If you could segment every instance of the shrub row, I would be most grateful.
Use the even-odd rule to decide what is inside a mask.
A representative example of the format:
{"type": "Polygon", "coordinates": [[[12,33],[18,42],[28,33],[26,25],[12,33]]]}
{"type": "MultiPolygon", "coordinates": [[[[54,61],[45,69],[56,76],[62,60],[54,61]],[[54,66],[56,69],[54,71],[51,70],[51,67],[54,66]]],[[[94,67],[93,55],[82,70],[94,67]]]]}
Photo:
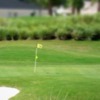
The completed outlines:
{"type": "Polygon", "coordinates": [[[28,28],[8,28],[0,27],[0,41],[5,40],[21,40],[19,39],[24,40],[30,39],[35,40],[39,39],[48,40],[56,39],[65,40],[72,40],[70,39],[79,40],[100,40],[100,30],[99,25],[91,26],[93,25],[89,26],[85,25],[79,25],[79,24],[75,26],[60,27],[56,28],[58,27],[45,27],[47,26],[34,27],[34,28],[29,30],[28,28]]]}
{"type": "Polygon", "coordinates": [[[100,14],[95,15],[89,16],[90,15],[82,16],[71,16],[66,18],[64,17],[41,17],[20,18],[4,19],[0,19],[0,41],[5,40],[25,40],[30,39],[35,40],[39,39],[48,40],[57,39],[64,40],[68,40],[72,39],[77,40],[100,40],[100,14]]]}

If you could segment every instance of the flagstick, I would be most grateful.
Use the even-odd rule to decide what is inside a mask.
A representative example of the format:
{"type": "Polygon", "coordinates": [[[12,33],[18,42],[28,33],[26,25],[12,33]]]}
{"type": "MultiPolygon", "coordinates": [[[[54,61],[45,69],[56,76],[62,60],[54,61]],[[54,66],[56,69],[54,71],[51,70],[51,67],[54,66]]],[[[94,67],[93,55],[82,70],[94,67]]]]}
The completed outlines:
{"type": "Polygon", "coordinates": [[[38,48],[36,48],[35,55],[35,59],[34,70],[34,74],[36,72],[36,68],[37,62],[37,56],[38,48]]]}

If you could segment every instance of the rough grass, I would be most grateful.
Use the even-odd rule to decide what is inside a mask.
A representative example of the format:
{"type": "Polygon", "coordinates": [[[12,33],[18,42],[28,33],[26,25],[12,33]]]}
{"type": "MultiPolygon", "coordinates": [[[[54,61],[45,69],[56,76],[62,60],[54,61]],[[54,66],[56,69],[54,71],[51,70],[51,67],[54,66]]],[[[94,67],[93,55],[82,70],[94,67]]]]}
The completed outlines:
{"type": "Polygon", "coordinates": [[[18,88],[21,92],[15,97],[10,100],[100,100],[100,48],[100,42],[94,42],[86,41],[82,42],[68,41],[59,41],[54,41],[14,41],[10,42],[4,41],[5,42],[0,42],[0,86],[5,86],[14,87],[18,88]],[[38,55],[39,57],[37,65],[37,70],[35,74],[33,70],[34,66],[34,60],[35,56],[34,55],[37,42],[38,43],[42,43],[44,47],[43,48],[38,50],[38,55]]]}

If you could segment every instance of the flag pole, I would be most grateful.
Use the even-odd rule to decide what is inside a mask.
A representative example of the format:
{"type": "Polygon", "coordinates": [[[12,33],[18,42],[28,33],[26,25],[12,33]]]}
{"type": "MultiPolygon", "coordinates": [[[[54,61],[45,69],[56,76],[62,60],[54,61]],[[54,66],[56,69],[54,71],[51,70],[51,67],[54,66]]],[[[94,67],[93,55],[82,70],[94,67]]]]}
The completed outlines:
{"type": "Polygon", "coordinates": [[[37,44],[37,46],[35,52],[35,56],[34,69],[34,73],[36,72],[37,64],[38,55],[37,57],[38,49],[38,48],[41,49],[42,48],[42,44],[37,44]]]}
{"type": "Polygon", "coordinates": [[[38,48],[36,46],[35,54],[35,58],[34,69],[34,74],[36,72],[37,62],[37,58],[38,48]]]}

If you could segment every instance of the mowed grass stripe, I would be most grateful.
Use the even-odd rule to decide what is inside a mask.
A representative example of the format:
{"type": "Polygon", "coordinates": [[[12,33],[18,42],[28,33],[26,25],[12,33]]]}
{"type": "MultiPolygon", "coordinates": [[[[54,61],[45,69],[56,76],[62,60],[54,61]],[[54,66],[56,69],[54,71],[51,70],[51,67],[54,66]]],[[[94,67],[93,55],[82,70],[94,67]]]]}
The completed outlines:
{"type": "MultiPolygon", "coordinates": [[[[100,59],[99,55],[95,54],[95,52],[98,52],[96,51],[95,50],[94,54],[88,53],[88,54],[83,52],[79,53],[81,52],[77,53],[76,51],[73,53],[69,51],[71,50],[66,50],[66,44],[65,47],[65,51],[67,52],[63,52],[62,48],[61,50],[62,51],[58,51],[58,49],[57,49],[55,44],[55,48],[57,50],[51,50],[51,48],[50,47],[46,48],[44,44],[44,48],[38,51],[38,55],[39,57],[38,62],[41,64],[66,64],[64,63],[69,64],[91,64],[89,63],[94,64],[99,64],[100,60],[100,59]]],[[[35,53],[35,45],[37,44],[33,44],[33,47],[32,47],[27,44],[28,46],[29,47],[23,46],[8,46],[10,45],[0,48],[0,60],[2,65],[4,61],[5,64],[6,64],[5,62],[10,63],[14,63],[16,64],[18,60],[18,63],[23,63],[25,60],[27,66],[27,63],[32,64],[34,63],[35,53]]],[[[61,49],[62,47],[62,46],[61,44],[60,47],[61,49]]],[[[25,44],[22,41],[23,45],[25,44]]],[[[15,42],[14,42],[15,44],[17,43],[15,42]]],[[[92,49],[94,49],[93,47],[92,49]]],[[[77,50],[76,48],[75,50],[77,50]]]]}
{"type": "MultiPolygon", "coordinates": [[[[86,68],[84,69],[86,69],[84,72],[83,68],[80,67],[70,66],[68,67],[70,68],[66,68],[66,66],[62,68],[58,66],[58,68],[56,67],[48,67],[48,69],[44,67],[45,68],[38,67],[37,69],[37,73],[34,74],[31,67],[27,68],[29,69],[21,67],[19,68],[9,67],[11,68],[5,67],[1,67],[0,74],[5,76],[0,76],[0,84],[2,83],[9,86],[10,85],[14,87],[16,86],[20,88],[22,91],[21,95],[23,92],[25,93],[25,89],[27,91],[26,93],[29,93],[32,97],[33,99],[34,95],[33,92],[31,94],[30,92],[31,90],[35,92],[38,93],[35,95],[37,95],[36,97],[40,96],[41,97],[47,95],[49,97],[51,91],[53,97],[57,97],[56,96],[60,90],[62,91],[59,98],[61,99],[60,97],[62,97],[63,98],[66,92],[70,92],[70,94],[68,98],[72,98],[77,100],[77,98],[81,97],[81,98],[83,100],[88,100],[87,98],[91,99],[90,98],[95,97],[96,94],[95,93],[99,91],[100,79],[95,78],[87,77],[89,73],[86,74],[85,72],[87,70],[90,71],[91,71],[91,67],[95,70],[95,66],[94,66],[89,67],[84,65],[85,66],[81,66],[86,68]],[[85,74],[84,75],[79,72],[82,71],[85,73],[85,74]],[[88,97],[88,96],[92,96],[92,97],[88,97]],[[95,89],[96,87],[97,89],[95,89]],[[30,91],[28,91],[29,89],[30,91]],[[94,93],[95,95],[93,95],[94,93]],[[85,97],[83,96],[85,95],[85,97]],[[97,87],[98,85],[98,88],[97,87]]],[[[24,96],[28,97],[28,94],[25,94],[24,95],[24,96]]],[[[100,73],[98,73],[97,76],[100,75],[100,73]]],[[[96,72],[94,75],[96,76],[96,72]]],[[[98,66],[96,67],[97,69],[98,67],[98,66]]],[[[30,100],[32,100],[31,98],[30,100]]],[[[100,72],[100,69],[99,70],[100,72]]]]}

